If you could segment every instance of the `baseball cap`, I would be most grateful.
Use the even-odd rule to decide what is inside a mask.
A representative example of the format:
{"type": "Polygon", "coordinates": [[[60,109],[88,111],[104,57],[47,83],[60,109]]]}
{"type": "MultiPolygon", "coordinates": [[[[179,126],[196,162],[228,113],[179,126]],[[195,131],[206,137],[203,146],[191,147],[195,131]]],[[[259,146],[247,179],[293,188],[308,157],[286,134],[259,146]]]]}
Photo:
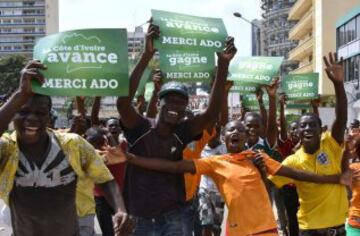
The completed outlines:
{"type": "Polygon", "coordinates": [[[189,98],[188,90],[186,86],[183,84],[179,82],[173,81],[171,81],[166,83],[162,86],[158,95],[160,99],[164,96],[170,93],[175,93],[179,94],[183,96],[187,99],[189,98]]]}

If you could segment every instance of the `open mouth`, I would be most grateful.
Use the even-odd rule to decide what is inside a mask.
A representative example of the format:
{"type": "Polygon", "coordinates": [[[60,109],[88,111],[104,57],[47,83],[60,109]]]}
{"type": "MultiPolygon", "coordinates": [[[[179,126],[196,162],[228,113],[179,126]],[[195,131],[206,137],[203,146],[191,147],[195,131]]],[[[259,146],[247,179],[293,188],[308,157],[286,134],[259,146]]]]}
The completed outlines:
{"type": "Polygon", "coordinates": [[[174,111],[168,111],[168,115],[171,117],[175,117],[174,118],[178,117],[178,112],[174,111]]]}
{"type": "Polygon", "coordinates": [[[240,141],[240,137],[237,135],[234,135],[230,136],[230,143],[233,145],[238,145],[240,141]]]}
{"type": "Polygon", "coordinates": [[[39,130],[39,127],[30,127],[28,126],[24,128],[26,136],[27,135],[32,136],[36,134],[39,130]]]}
{"type": "Polygon", "coordinates": [[[304,134],[304,136],[303,136],[305,141],[311,141],[313,139],[314,135],[312,134],[304,134]]]}

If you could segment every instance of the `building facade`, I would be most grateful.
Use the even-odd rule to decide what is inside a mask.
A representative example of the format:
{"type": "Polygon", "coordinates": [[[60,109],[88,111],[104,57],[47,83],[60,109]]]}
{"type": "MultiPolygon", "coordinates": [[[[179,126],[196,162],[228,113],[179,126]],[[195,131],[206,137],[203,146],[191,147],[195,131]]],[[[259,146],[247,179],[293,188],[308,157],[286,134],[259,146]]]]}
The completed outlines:
{"type": "Polygon", "coordinates": [[[331,83],[326,77],[324,70],[323,56],[330,52],[334,52],[336,49],[336,20],[347,12],[355,7],[359,4],[359,0],[297,0],[297,1],[290,10],[288,19],[294,21],[299,21],[289,32],[289,40],[299,40],[298,46],[289,53],[289,59],[294,60],[299,62],[299,66],[292,73],[297,73],[319,72],[319,94],[327,96],[328,95],[334,95],[333,87],[331,83]]]}
{"type": "Polygon", "coordinates": [[[57,33],[59,28],[59,13],[58,0],[0,0],[0,57],[8,55],[19,54],[31,58],[34,45],[36,40],[48,34],[57,33]]]}
{"type": "Polygon", "coordinates": [[[128,55],[129,59],[131,59],[135,60],[135,58],[139,57],[144,49],[145,41],[145,34],[142,27],[140,26],[138,27],[136,27],[134,32],[128,32],[128,55]]]}
{"type": "MultiPolygon", "coordinates": [[[[257,55],[270,56],[283,56],[285,59],[281,69],[281,74],[286,74],[297,66],[297,61],[289,60],[288,54],[297,44],[297,40],[289,40],[288,33],[292,27],[296,24],[296,21],[288,20],[288,15],[289,11],[294,4],[296,0],[261,0],[261,8],[263,12],[262,16],[263,18],[261,21],[261,28],[254,26],[252,27],[253,35],[262,38],[258,44],[260,44],[260,51],[258,48],[257,52],[262,52],[257,55]]],[[[257,25],[260,24],[256,21],[257,25]]]]}
{"type": "Polygon", "coordinates": [[[347,13],[340,17],[336,23],[336,41],[338,57],[342,57],[344,61],[345,67],[345,89],[347,93],[348,103],[348,120],[350,121],[353,119],[360,119],[360,2],[359,5],[347,13]]]}

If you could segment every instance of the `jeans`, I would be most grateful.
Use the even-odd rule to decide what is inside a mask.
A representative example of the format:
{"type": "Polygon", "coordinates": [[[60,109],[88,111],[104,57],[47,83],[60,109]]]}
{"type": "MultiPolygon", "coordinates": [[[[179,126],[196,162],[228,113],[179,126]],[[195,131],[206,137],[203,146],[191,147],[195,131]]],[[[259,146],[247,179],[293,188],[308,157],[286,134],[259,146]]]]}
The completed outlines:
{"type": "Polygon", "coordinates": [[[110,205],[109,205],[104,197],[95,197],[96,209],[96,213],[98,220],[102,233],[103,236],[112,236],[114,235],[112,217],[114,213],[114,212],[110,205]]]}
{"type": "Polygon", "coordinates": [[[82,236],[95,236],[94,225],[94,221],[95,215],[87,215],[89,216],[79,217],[78,216],[79,230],[79,235],[82,236]]]}
{"type": "Polygon", "coordinates": [[[287,214],[288,226],[290,236],[298,236],[299,234],[299,230],[297,217],[297,213],[299,206],[298,196],[295,187],[288,186],[284,186],[284,187],[280,189],[281,194],[283,198],[286,211],[287,214]]]}
{"type": "Polygon", "coordinates": [[[163,214],[160,216],[153,218],[149,218],[135,217],[136,223],[135,230],[132,236],[184,236],[183,231],[183,224],[184,208],[180,208],[163,214]]]}

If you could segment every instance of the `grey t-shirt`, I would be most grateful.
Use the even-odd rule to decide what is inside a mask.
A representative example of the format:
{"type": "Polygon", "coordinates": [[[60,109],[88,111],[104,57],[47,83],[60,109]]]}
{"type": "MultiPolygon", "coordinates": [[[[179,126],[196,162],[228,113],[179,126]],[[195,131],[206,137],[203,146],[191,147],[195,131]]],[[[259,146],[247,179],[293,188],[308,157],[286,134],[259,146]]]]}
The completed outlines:
{"type": "Polygon", "coordinates": [[[16,174],[14,186],[10,194],[10,207],[13,231],[14,236],[78,236],[79,232],[77,218],[75,201],[77,177],[70,164],[67,158],[61,149],[55,137],[50,134],[50,140],[46,158],[43,163],[35,163],[20,152],[20,159],[18,168],[16,174]]]}

